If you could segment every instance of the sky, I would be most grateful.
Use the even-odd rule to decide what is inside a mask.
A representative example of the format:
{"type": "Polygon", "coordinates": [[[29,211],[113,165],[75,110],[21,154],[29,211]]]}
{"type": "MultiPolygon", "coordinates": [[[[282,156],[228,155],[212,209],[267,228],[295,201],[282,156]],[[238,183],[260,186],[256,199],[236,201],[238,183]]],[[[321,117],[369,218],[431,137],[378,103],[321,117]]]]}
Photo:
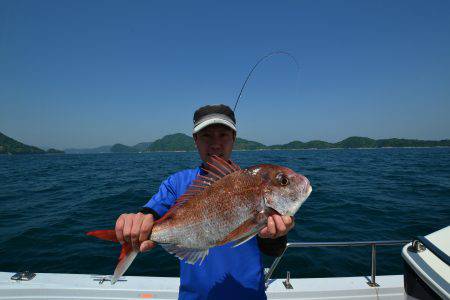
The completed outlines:
{"type": "Polygon", "coordinates": [[[273,56],[259,65],[246,86],[236,111],[238,136],[270,145],[294,141],[322,140],[336,142],[351,136],[364,136],[377,139],[397,137],[435,140],[450,138],[450,1],[203,1],[41,1],[0,0],[0,132],[27,144],[45,148],[84,148],[121,143],[128,145],[151,141],[176,132],[191,134],[193,112],[202,105],[222,103],[233,106],[246,76],[258,59],[272,51],[283,50],[295,56],[300,66],[299,70],[287,55],[273,56]]]}

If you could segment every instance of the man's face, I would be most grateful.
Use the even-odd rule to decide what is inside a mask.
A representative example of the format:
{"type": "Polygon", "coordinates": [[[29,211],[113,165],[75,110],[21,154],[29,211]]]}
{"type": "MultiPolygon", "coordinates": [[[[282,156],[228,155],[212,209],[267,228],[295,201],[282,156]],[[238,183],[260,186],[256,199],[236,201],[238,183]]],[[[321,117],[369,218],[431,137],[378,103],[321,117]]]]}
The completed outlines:
{"type": "Polygon", "coordinates": [[[236,136],[235,132],[230,128],[220,124],[213,124],[203,129],[199,132],[193,135],[194,140],[201,158],[205,162],[210,160],[210,156],[215,155],[219,156],[225,160],[229,160],[231,155],[236,136]]]}

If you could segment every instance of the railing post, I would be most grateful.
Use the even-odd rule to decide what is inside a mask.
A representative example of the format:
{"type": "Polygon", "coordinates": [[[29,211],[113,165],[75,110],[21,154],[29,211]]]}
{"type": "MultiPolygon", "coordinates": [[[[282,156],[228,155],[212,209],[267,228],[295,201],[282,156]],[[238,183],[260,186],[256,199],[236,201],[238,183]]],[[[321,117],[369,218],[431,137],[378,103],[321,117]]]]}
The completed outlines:
{"type": "Polygon", "coordinates": [[[379,286],[376,282],[376,245],[374,242],[372,245],[372,253],[371,258],[372,256],[371,263],[371,280],[368,284],[372,287],[376,287],[379,286]]]}
{"type": "Polygon", "coordinates": [[[265,285],[266,289],[267,289],[269,282],[270,279],[275,269],[284,255],[287,249],[289,248],[290,244],[291,243],[287,243],[285,248],[281,255],[275,259],[270,268],[265,276],[265,285]]]}

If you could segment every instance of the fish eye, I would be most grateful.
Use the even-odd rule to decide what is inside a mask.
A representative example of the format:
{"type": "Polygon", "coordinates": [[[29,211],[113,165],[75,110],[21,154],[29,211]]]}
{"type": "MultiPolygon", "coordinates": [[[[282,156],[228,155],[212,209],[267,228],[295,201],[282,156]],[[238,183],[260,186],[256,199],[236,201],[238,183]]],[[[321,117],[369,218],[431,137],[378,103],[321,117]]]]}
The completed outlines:
{"type": "Polygon", "coordinates": [[[283,186],[285,186],[289,184],[289,180],[287,176],[281,173],[277,176],[278,178],[279,183],[283,186]]]}

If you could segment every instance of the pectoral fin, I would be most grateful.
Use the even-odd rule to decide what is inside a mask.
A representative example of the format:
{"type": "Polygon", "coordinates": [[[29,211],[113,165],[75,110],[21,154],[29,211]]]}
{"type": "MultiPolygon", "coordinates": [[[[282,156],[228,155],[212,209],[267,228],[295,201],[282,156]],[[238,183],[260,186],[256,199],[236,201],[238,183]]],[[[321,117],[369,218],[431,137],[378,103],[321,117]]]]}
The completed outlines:
{"type": "Polygon", "coordinates": [[[201,265],[204,259],[208,254],[209,253],[209,249],[195,249],[180,247],[176,245],[170,244],[161,244],[162,247],[168,252],[175,255],[177,257],[181,260],[185,260],[186,262],[190,264],[194,264],[201,259],[200,264],[201,265]]]}
{"type": "Polygon", "coordinates": [[[264,213],[259,213],[256,217],[249,219],[243,223],[238,227],[231,232],[226,238],[218,244],[221,245],[231,242],[235,242],[235,245],[233,247],[239,246],[249,240],[257,234],[265,225],[264,213]]]}

